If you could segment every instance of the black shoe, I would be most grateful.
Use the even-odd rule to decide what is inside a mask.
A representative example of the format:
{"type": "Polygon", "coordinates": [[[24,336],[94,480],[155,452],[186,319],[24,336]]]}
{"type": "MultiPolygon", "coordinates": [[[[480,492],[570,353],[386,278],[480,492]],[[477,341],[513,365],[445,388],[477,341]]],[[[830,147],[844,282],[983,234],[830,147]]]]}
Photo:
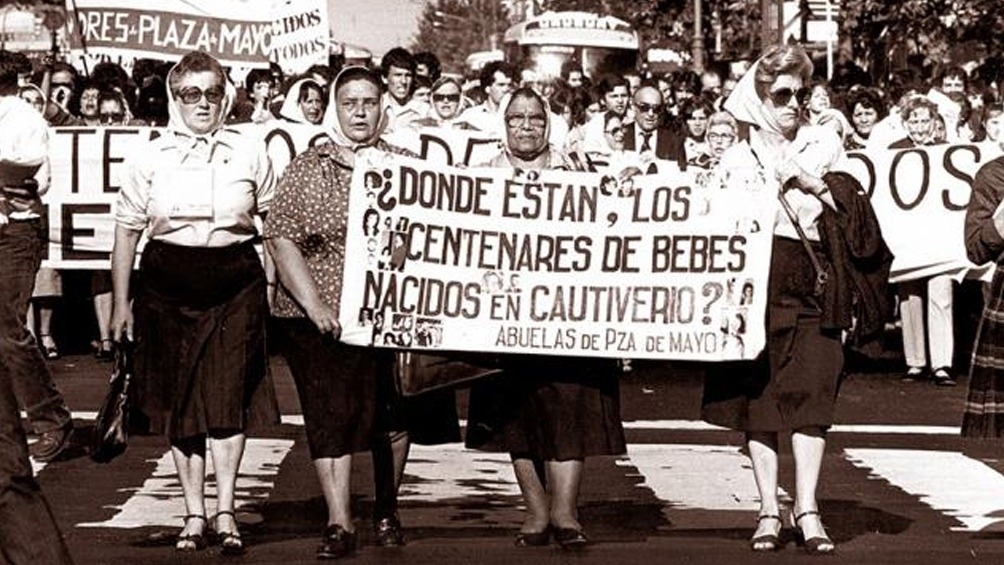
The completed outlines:
{"type": "Polygon", "coordinates": [[[325,560],[336,559],[348,556],[356,551],[358,543],[358,536],[357,532],[348,532],[341,526],[336,524],[327,526],[324,531],[321,542],[316,551],[316,558],[320,560],[325,560]]]}
{"type": "MultiPolygon", "coordinates": [[[[220,546],[220,555],[230,557],[243,555],[246,550],[240,535],[236,530],[232,531],[226,531],[220,530],[217,523],[215,530],[215,536],[220,546]]],[[[234,511],[226,510],[218,511],[213,518],[213,522],[217,522],[220,515],[228,515],[233,519],[236,527],[236,516],[234,511]]]]}
{"type": "Polygon", "coordinates": [[[909,367],[906,371],[901,378],[901,381],[906,382],[911,382],[925,380],[928,378],[924,367],[909,367]]]}
{"type": "Polygon", "coordinates": [[[101,361],[110,361],[114,360],[115,352],[114,342],[110,339],[101,340],[96,348],[94,354],[95,358],[101,361]]]}
{"type": "Polygon", "coordinates": [[[936,386],[953,387],[957,385],[957,383],[949,371],[947,367],[941,367],[934,370],[932,374],[932,378],[936,386]]]}
{"type": "Polygon", "coordinates": [[[589,544],[589,540],[581,529],[573,528],[568,528],[552,527],[553,535],[555,540],[562,549],[571,550],[583,549],[589,544]]]}
{"type": "Polygon", "coordinates": [[[550,543],[551,531],[551,527],[546,527],[542,532],[519,532],[515,539],[515,545],[518,547],[540,547],[548,545],[550,543]]]}
{"type": "Polygon", "coordinates": [[[389,547],[400,547],[406,544],[399,519],[395,516],[381,519],[374,524],[375,542],[376,546],[389,547]]]}
{"type": "MultiPolygon", "coordinates": [[[[187,553],[205,550],[208,545],[206,537],[203,532],[196,534],[180,534],[176,537],[175,550],[181,553],[187,553]]],[[[206,524],[207,518],[202,515],[188,515],[183,518],[186,524],[190,520],[198,519],[206,524]]]]}
{"type": "Polygon", "coordinates": [[[30,446],[30,454],[35,461],[40,462],[49,462],[55,459],[66,447],[73,428],[72,422],[69,422],[62,427],[41,433],[37,441],[30,446]]]}

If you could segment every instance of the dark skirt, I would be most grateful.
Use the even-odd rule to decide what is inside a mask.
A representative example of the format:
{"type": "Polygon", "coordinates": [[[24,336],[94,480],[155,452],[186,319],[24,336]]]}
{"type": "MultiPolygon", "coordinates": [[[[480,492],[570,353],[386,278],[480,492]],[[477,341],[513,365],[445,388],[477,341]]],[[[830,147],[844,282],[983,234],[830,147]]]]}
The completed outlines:
{"type": "Polygon", "coordinates": [[[135,385],[136,406],[147,419],[153,432],[167,434],[172,441],[219,432],[249,431],[279,423],[279,414],[273,386],[268,374],[265,344],[265,324],[267,309],[265,277],[258,255],[250,243],[221,248],[202,248],[179,246],[150,240],[143,251],[140,266],[141,281],[134,305],[136,325],[135,385]]]}
{"type": "Polygon", "coordinates": [[[412,396],[401,396],[397,386],[394,368],[395,358],[394,351],[389,349],[374,349],[378,364],[377,393],[378,402],[377,427],[381,433],[392,435],[396,432],[407,432],[411,443],[426,445],[434,445],[459,442],[461,438],[455,391],[451,388],[440,389],[412,396]]]}
{"type": "Polygon", "coordinates": [[[1004,437],[1004,270],[999,266],[993,279],[975,338],[970,373],[970,381],[967,401],[963,417],[961,432],[963,436],[988,439],[1004,437]]]}
{"type": "MultiPolygon", "coordinates": [[[[702,418],[710,423],[748,432],[775,432],[812,427],[828,428],[832,424],[835,401],[843,364],[843,353],[839,330],[825,330],[820,327],[822,310],[814,292],[816,274],[808,254],[800,241],[775,237],[771,259],[767,316],[767,341],[765,351],[753,361],[712,364],[706,373],[702,404],[702,418]]],[[[822,246],[814,248],[825,269],[826,258],[822,246]]]]}
{"type": "Polygon", "coordinates": [[[304,420],[310,455],[312,459],[340,457],[344,455],[369,450],[373,444],[374,422],[377,404],[376,397],[377,365],[374,349],[348,345],[334,340],[331,334],[321,334],[310,320],[303,318],[277,319],[274,326],[278,334],[278,344],[288,364],[295,383],[304,420]]]}
{"type": "Polygon", "coordinates": [[[580,459],[590,456],[619,455],[627,451],[620,414],[618,381],[615,362],[607,359],[569,358],[546,356],[512,355],[502,358],[503,372],[497,376],[476,381],[471,389],[466,442],[467,447],[488,451],[508,452],[518,456],[547,461],[552,460],[562,461],[580,459]]]}

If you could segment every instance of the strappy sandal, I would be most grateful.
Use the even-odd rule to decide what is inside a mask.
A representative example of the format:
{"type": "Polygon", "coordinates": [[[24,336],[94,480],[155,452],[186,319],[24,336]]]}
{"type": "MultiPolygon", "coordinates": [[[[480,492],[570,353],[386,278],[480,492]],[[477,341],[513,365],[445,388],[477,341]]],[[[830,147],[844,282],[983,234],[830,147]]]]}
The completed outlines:
{"type": "MultiPolygon", "coordinates": [[[[776,533],[756,535],[750,539],[750,544],[751,550],[755,552],[770,552],[779,550],[781,547],[779,536],[781,528],[779,527],[776,533]]],[[[761,522],[768,519],[777,521],[779,525],[783,525],[780,516],[775,514],[761,514],[756,519],[756,524],[758,528],[761,522]]]]}
{"type": "MultiPolygon", "coordinates": [[[[204,534],[179,534],[176,539],[175,548],[176,552],[194,552],[204,550],[207,546],[206,538],[204,534]]],[[[193,514],[184,516],[183,520],[187,526],[188,520],[199,519],[208,524],[206,516],[193,514]]]]}
{"type": "MultiPolygon", "coordinates": [[[[805,535],[799,524],[800,520],[808,516],[821,516],[818,511],[813,510],[803,512],[793,516],[793,525],[796,535],[796,541],[802,545],[805,552],[811,555],[829,555],[834,553],[835,549],[835,544],[825,533],[821,536],[816,536],[806,539],[805,535]]],[[[819,526],[823,527],[821,521],[819,526]]]]}
{"type": "Polygon", "coordinates": [[[51,360],[59,359],[60,354],[56,345],[51,335],[49,334],[39,334],[39,345],[46,359],[51,360]],[[46,340],[51,343],[51,345],[45,344],[46,340]]]}
{"type": "MultiPolygon", "coordinates": [[[[239,532],[220,531],[217,527],[216,534],[221,548],[220,553],[224,556],[236,556],[243,555],[246,551],[239,532]]],[[[221,515],[228,515],[232,517],[236,524],[236,515],[234,511],[226,510],[216,512],[213,518],[214,524],[221,515]]]]}

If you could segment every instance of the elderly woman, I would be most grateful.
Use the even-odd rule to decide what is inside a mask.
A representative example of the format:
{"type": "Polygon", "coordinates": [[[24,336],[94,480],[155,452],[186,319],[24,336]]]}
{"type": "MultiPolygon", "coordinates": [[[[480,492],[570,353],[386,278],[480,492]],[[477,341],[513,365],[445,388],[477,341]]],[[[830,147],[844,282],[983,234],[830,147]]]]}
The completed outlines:
{"type": "Polygon", "coordinates": [[[217,487],[217,509],[214,526],[225,555],[239,554],[244,551],[235,514],[234,487],[245,443],[245,429],[253,425],[278,423],[278,411],[267,367],[265,345],[266,277],[253,242],[257,235],[253,217],[267,212],[276,183],[264,146],[221,126],[235,97],[219,62],[202,51],[185,55],[168,74],[171,119],[165,134],[143,145],[128,159],[115,211],[116,227],[112,259],[113,297],[112,332],[115,340],[132,333],[130,282],[137,245],[144,231],[148,237],[139,266],[142,283],[135,297],[135,398],[154,428],[168,435],[186,506],[184,525],[175,546],[179,552],[205,549],[207,519],[204,495],[206,444],[213,457],[217,487]]]}
{"type": "Polygon", "coordinates": [[[443,405],[416,405],[395,396],[390,378],[390,357],[366,348],[340,344],[339,305],[345,261],[344,248],[348,225],[348,204],[356,152],[366,148],[402,153],[381,140],[388,119],[380,101],[383,85],[379,75],[362,67],[345,67],[334,80],[330,105],[333,109],[324,122],[333,142],[310,149],[292,161],[279,183],[275,202],[265,226],[266,245],[274,257],[281,285],[274,304],[280,347],[289,363],[303,410],[310,453],[327,505],[328,517],[316,555],[320,560],[347,557],[357,549],[358,537],[351,513],[350,480],[353,453],[373,449],[376,494],[374,513],[375,542],[380,545],[400,545],[404,543],[396,508],[397,493],[410,442],[435,443],[460,440],[454,398],[444,397],[443,405]]]}
{"type": "MultiPolygon", "coordinates": [[[[781,514],[778,499],[778,449],[780,434],[790,432],[795,465],[795,498],[791,521],[809,554],[830,553],[835,549],[822,524],[816,494],[827,430],[832,423],[838,381],[843,365],[841,331],[850,327],[851,278],[858,276],[840,258],[849,253],[839,244],[846,239],[877,233],[877,224],[861,230],[854,222],[865,219],[849,215],[843,199],[857,203],[855,182],[847,175],[823,175],[842,155],[841,143],[831,129],[801,125],[799,94],[811,76],[812,65],[805,51],[795,44],[770,48],[740,82],[724,106],[740,122],[744,140],[726,152],[716,169],[726,176],[729,189],[757,186],[764,198],[779,198],[782,204],[775,224],[768,297],[766,350],[755,361],[721,365],[708,372],[705,384],[702,417],[709,422],[744,431],[760,497],[760,509],[750,547],[756,552],[780,549],[781,514]],[[841,198],[841,216],[837,217],[836,197],[841,198]],[[821,285],[825,274],[831,282],[821,285]]],[[[862,332],[872,332],[882,324],[872,319],[859,320],[862,332]]],[[[884,250],[880,240],[867,242],[884,250]]]]}
{"type": "Polygon", "coordinates": [[[725,111],[720,111],[712,114],[708,119],[707,136],[706,134],[709,150],[709,154],[708,167],[713,166],[718,163],[724,154],[736,141],[738,134],[738,124],[735,118],[729,113],[725,111]]]}
{"type": "MultiPolygon", "coordinates": [[[[624,454],[625,442],[619,412],[619,395],[615,360],[526,355],[504,356],[501,376],[476,382],[471,391],[466,443],[471,448],[509,452],[528,513],[516,538],[517,547],[547,545],[552,538],[564,548],[572,549],[584,547],[589,542],[578,519],[577,503],[584,459],[589,456],[624,454]]],[[[510,167],[520,171],[569,168],[567,159],[548,145],[548,110],[545,101],[531,89],[523,88],[513,93],[508,103],[503,103],[505,131],[504,151],[491,162],[491,166],[510,167]]]]}
{"type": "Polygon", "coordinates": [[[291,85],[284,99],[279,112],[280,117],[290,122],[306,124],[320,125],[325,115],[325,100],[324,87],[312,78],[304,78],[296,81],[291,85]]]}

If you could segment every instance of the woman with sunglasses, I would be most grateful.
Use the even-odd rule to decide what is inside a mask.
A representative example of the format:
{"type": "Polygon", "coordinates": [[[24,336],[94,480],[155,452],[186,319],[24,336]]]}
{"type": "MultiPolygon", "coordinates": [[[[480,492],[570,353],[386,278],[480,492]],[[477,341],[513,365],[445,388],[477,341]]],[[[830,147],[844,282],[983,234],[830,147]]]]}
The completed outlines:
{"type": "MultiPolygon", "coordinates": [[[[589,543],[578,517],[578,497],[584,458],[591,456],[624,454],[625,441],[619,413],[619,393],[615,360],[514,354],[500,360],[503,375],[475,382],[471,390],[466,445],[471,448],[510,453],[515,473],[528,513],[514,542],[518,547],[543,546],[554,540],[564,549],[579,549],[589,543]]],[[[570,160],[548,143],[549,113],[545,100],[531,88],[520,88],[502,103],[505,131],[503,151],[488,166],[512,168],[525,175],[537,175],[541,169],[571,169],[570,160]]]]}
{"type": "MultiPolygon", "coordinates": [[[[816,495],[827,430],[832,423],[837,386],[843,363],[841,331],[850,325],[850,312],[837,297],[851,301],[849,280],[829,274],[846,272],[844,263],[835,260],[836,241],[859,235],[840,230],[846,217],[836,218],[836,198],[853,198],[855,181],[839,176],[841,184],[824,175],[842,156],[841,142],[831,128],[802,125],[799,97],[813,70],[806,52],[798,45],[773,46],[744,76],[723,106],[740,122],[740,141],[725,153],[713,173],[724,176],[723,186],[731,190],[757,190],[763,197],[782,200],[775,225],[767,307],[767,347],[754,361],[719,364],[707,372],[701,416],[708,422],[744,431],[761,501],[751,545],[752,551],[772,551],[781,548],[782,515],[778,500],[778,447],[781,435],[790,435],[795,464],[795,498],[790,521],[810,554],[832,554],[835,546],[823,527],[816,495]],[[832,281],[821,285],[823,273],[832,281]]],[[[869,318],[858,323],[873,332],[876,322],[869,318]]]]}
{"type": "Polygon", "coordinates": [[[236,94],[218,61],[204,52],[189,52],[172,68],[168,76],[170,121],[164,134],[140,147],[126,163],[116,209],[116,228],[112,259],[113,298],[112,335],[117,342],[124,336],[135,336],[135,404],[149,419],[153,431],[167,434],[185,501],[184,525],[174,545],[178,552],[198,551],[207,547],[207,529],[214,529],[224,556],[244,553],[234,501],[236,479],[245,444],[245,431],[261,424],[278,424],[278,411],[265,352],[266,276],[253,242],[258,236],[253,216],[265,214],[273,197],[275,178],[263,144],[222,126],[236,94]],[[207,447],[211,453],[215,470],[217,503],[214,518],[208,518],[204,492],[207,447]],[[133,264],[139,238],[146,232],[148,238],[138,267],[142,283],[135,294],[135,334],[130,300],[133,264]]]}
{"type": "Polygon", "coordinates": [[[428,114],[424,117],[411,122],[415,127],[441,127],[463,129],[475,129],[471,124],[458,119],[467,106],[467,101],[462,92],[462,86],[458,79],[451,76],[442,76],[432,84],[429,97],[430,101],[428,114]]]}

